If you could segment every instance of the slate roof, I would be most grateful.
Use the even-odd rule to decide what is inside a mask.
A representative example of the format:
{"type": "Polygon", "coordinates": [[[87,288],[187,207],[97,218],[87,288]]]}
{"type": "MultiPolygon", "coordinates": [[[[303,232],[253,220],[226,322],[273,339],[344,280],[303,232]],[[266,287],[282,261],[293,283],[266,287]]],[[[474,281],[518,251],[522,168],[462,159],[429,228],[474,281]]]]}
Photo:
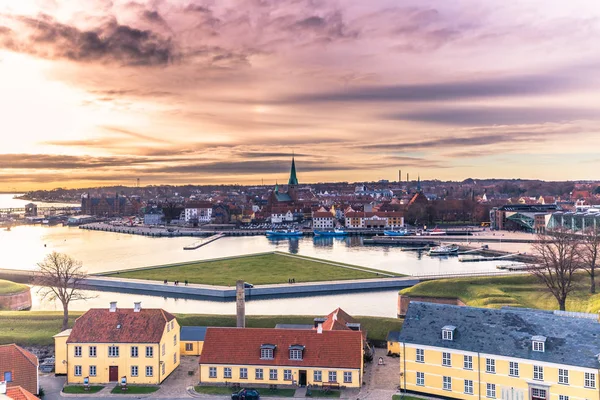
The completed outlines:
{"type": "Polygon", "coordinates": [[[391,342],[400,342],[400,331],[390,331],[387,336],[386,341],[391,342]]]}
{"type": "Polygon", "coordinates": [[[202,354],[200,358],[200,364],[217,364],[281,366],[314,367],[359,369],[362,362],[362,333],[358,331],[324,331],[318,334],[316,330],[303,330],[264,328],[219,328],[209,327],[207,330],[202,354]],[[289,360],[289,348],[292,344],[305,346],[303,353],[303,360],[289,360]],[[276,346],[274,353],[274,359],[269,360],[260,358],[260,347],[264,344],[272,344],[276,346]]]}
{"type": "Polygon", "coordinates": [[[468,307],[420,302],[411,302],[409,306],[399,338],[400,342],[496,355],[566,365],[598,369],[599,363],[596,355],[600,353],[600,323],[595,319],[573,317],[557,315],[551,311],[512,308],[494,309],[468,307]],[[545,352],[533,352],[532,347],[532,336],[546,336],[545,352]],[[455,325],[454,341],[442,340],[441,332],[444,325],[455,325]]]}
{"type": "Polygon", "coordinates": [[[191,326],[182,326],[180,330],[180,341],[204,341],[207,327],[191,326]]]}
{"type": "Polygon", "coordinates": [[[110,312],[109,309],[91,309],[76,320],[69,337],[66,343],[159,343],[162,337],[167,322],[176,319],[173,315],[161,309],[143,309],[135,313],[133,309],[118,309],[114,312],[110,312]]]}

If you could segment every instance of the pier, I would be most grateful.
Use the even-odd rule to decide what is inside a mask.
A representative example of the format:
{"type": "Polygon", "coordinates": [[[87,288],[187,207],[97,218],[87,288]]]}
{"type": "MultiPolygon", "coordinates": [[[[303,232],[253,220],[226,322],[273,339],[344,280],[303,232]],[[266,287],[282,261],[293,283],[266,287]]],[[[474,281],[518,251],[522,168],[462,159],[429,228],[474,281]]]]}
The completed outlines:
{"type": "Polygon", "coordinates": [[[221,238],[225,236],[223,233],[220,233],[204,239],[201,239],[193,244],[188,246],[184,246],[183,250],[194,250],[206,245],[221,238]]]}
{"type": "Polygon", "coordinates": [[[482,256],[478,257],[459,257],[458,261],[461,262],[473,262],[490,261],[494,261],[510,259],[520,256],[519,254],[506,254],[506,255],[491,257],[486,257],[482,256]]]}

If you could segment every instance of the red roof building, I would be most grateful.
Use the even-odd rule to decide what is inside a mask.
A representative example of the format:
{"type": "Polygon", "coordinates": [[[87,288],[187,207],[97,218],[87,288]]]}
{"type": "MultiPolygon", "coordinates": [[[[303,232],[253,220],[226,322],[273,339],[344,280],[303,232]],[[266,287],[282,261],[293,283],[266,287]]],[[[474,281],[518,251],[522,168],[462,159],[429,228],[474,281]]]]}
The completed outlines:
{"type": "Polygon", "coordinates": [[[15,386],[7,388],[6,395],[9,399],[14,400],[40,400],[36,396],[31,393],[23,388],[19,386],[15,386]]]}
{"type": "Polygon", "coordinates": [[[38,359],[35,355],[15,344],[10,344],[6,345],[0,345],[0,380],[7,382],[7,388],[19,386],[36,395],[39,391],[38,369],[39,363],[38,359]]]}

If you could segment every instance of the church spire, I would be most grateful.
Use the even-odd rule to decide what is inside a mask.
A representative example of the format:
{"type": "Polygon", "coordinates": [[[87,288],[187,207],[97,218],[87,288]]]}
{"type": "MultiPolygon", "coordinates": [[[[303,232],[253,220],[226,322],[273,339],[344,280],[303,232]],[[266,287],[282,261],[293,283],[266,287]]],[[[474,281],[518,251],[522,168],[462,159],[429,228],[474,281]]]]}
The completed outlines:
{"type": "Polygon", "coordinates": [[[292,162],[291,167],[290,176],[289,180],[288,185],[298,185],[298,180],[296,174],[294,155],[292,158],[292,162]]]}
{"type": "Polygon", "coordinates": [[[420,192],[418,193],[422,192],[421,186],[420,175],[418,177],[417,188],[417,192],[420,192]]]}

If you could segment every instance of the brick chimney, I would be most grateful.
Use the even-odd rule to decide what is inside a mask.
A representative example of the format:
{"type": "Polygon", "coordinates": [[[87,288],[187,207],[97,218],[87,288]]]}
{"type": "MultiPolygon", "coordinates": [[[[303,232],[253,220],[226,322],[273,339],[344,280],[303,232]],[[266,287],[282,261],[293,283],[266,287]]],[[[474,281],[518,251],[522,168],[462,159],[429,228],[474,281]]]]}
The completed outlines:
{"type": "Polygon", "coordinates": [[[236,283],[236,302],[237,328],[245,328],[245,282],[242,280],[238,280],[236,283]]]}

